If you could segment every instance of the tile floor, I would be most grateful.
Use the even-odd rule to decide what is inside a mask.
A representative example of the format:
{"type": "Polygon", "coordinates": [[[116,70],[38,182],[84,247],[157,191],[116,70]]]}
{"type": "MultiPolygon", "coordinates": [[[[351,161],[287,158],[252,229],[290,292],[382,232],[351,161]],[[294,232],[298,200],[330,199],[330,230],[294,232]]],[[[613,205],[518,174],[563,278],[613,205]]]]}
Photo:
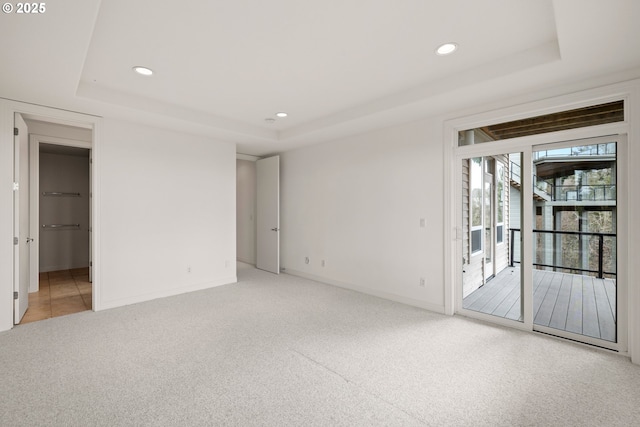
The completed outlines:
{"type": "Polygon", "coordinates": [[[92,306],[92,285],[89,281],[88,274],[88,267],[44,273],[40,273],[39,286],[39,292],[29,293],[29,307],[22,320],[22,324],[89,310],[92,306]]]}

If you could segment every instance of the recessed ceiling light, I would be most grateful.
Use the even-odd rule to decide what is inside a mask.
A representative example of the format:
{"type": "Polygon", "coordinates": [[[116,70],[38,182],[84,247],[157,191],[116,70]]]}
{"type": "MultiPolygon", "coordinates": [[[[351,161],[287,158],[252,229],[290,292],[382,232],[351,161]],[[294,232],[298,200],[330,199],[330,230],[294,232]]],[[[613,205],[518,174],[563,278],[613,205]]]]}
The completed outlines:
{"type": "Polygon", "coordinates": [[[456,43],[451,42],[443,44],[436,49],[436,54],[441,56],[448,55],[452,53],[457,50],[458,46],[456,43]]]}
{"type": "Polygon", "coordinates": [[[280,118],[284,118],[288,116],[289,115],[285,112],[277,112],[275,115],[280,118]]]}
{"type": "Polygon", "coordinates": [[[153,70],[152,70],[149,68],[141,66],[134,66],[133,69],[135,72],[144,76],[150,76],[153,74],[153,70]]]}

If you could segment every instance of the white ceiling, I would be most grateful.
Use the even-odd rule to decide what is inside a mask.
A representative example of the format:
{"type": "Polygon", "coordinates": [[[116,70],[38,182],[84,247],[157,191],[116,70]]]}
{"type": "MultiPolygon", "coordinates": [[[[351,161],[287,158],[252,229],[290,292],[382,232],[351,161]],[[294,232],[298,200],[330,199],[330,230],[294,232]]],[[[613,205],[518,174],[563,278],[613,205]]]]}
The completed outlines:
{"type": "Polygon", "coordinates": [[[2,58],[12,58],[0,65],[0,96],[94,114],[143,122],[237,142],[239,152],[258,155],[275,152],[493,100],[579,80],[625,72],[633,77],[640,76],[640,2],[636,0],[344,0],[302,1],[298,0],[244,1],[195,0],[184,2],[149,0],[61,0],[48,3],[44,15],[1,14],[0,23],[1,47],[2,58]],[[458,52],[446,58],[433,54],[438,44],[453,40],[461,46],[458,52]],[[155,70],[155,75],[147,79],[132,72],[133,65],[145,65],[155,70]],[[280,110],[290,115],[271,124],[264,122],[280,110]]]}

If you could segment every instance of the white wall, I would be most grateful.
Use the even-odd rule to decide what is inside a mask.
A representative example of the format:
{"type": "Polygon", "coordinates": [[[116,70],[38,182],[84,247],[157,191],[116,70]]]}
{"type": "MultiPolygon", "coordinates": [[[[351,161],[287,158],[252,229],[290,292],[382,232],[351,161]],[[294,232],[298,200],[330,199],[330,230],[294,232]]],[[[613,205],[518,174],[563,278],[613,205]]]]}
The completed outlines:
{"type": "Polygon", "coordinates": [[[90,140],[93,131],[69,129],[76,124],[94,126],[93,167],[94,214],[96,218],[94,228],[94,307],[99,310],[229,283],[236,282],[235,265],[236,248],[235,233],[236,161],[235,144],[108,119],[6,100],[0,100],[0,232],[0,315],[0,332],[13,327],[13,190],[13,111],[73,125],[69,126],[54,126],[59,133],[46,132],[45,126],[30,132],[65,138],[90,140]]]}
{"type": "Polygon", "coordinates": [[[444,178],[441,121],[424,120],[281,154],[281,241],[282,265],[288,273],[300,275],[438,311],[443,311],[443,211],[442,207],[444,178]],[[420,228],[420,218],[425,218],[426,228],[420,228]],[[426,286],[420,287],[420,277],[425,278],[426,286]],[[309,257],[310,263],[305,265],[305,257],[309,257]]]}
{"type": "Polygon", "coordinates": [[[104,119],[102,142],[99,148],[100,206],[100,267],[99,308],[107,308],[224,284],[236,282],[235,263],[236,251],[235,232],[236,164],[235,144],[214,141],[209,138],[193,136],[112,120],[104,119]]]}
{"type": "Polygon", "coordinates": [[[254,265],[256,264],[256,167],[255,161],[238,159],[236,165],[237,174],[236,179],[237,192],[236,205],[237,237],[237,260],[254,265]]]}
{"type": "Polygon", "coordinates": [[[40,153],[39,160],[40,171],[39,212],[39,224],[80,224],[80,228],[68,227],[56,229],[40,227],[39,236],[39,272],[45,272],[85,267],[89,267],[89,158],[87,149],[87,156],[70,155],[47,153],[40,153]],[[72,197],[44,196],[42,192],[56,192],[79,193],[80,197],[72,197]]]}

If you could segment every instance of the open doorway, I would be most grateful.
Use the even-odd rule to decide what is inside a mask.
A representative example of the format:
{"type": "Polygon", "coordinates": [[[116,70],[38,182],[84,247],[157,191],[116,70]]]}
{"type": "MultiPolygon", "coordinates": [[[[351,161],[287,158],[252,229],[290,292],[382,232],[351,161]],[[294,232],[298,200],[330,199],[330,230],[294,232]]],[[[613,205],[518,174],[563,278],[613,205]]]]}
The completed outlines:
{"type": "Polygon", "coordinates": [[[257,157],[238,154],[236,162],[236,241],[237,261],[254,266],[256,265],[256,228],[257,176],[256,163],[257,157]]]}
{"type": "Polygon", "coordinates": [[[91,164],[92,130],[42,121],[26,116],[24,122],[29,137],[28,160],[24,160],[25,150],[21,151],[20,165],[28,168],[28,183],[23,170],[20,218],[24,236],[30,254],[20,257],[21,273],[20,282],[28,282],[28,304],[25,310],[16,310],[15,323],[22,324],[93,309],[93,287],[91,281],[91,164]]]}
{"type": "Polygon", "coordinates": [[[276,274],[280,272],[280,159],[278,155],[264,158],[238,154],[236,166],[236,235],[237,261],[254,266],[260,269],[276,274]]]}

